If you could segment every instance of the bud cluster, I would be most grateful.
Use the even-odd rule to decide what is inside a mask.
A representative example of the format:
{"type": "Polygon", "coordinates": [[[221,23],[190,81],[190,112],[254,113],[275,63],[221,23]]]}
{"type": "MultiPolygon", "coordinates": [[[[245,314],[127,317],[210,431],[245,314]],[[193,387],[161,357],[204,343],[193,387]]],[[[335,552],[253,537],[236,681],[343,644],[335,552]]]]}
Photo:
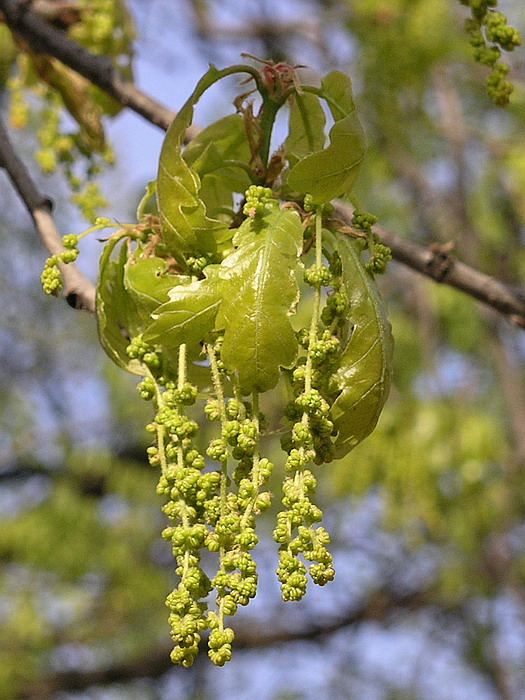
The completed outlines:
{"type": "Polygon", "coordinates": [[[512,51],[521,44],[521,37],[517,29],[509,25],[506,16],[492,8],[497,4],[495,0],[461,0],[462,4],[468,5],[471,9],[472,17],[466,21],[465,27],[470,39],[475,61],[492,69],[487,79],[488,93],[495,104],[501,106],[507,105],[514,86],[507,78],[510,71],[509,66],[500,60],[501,50],[512,51]]]}

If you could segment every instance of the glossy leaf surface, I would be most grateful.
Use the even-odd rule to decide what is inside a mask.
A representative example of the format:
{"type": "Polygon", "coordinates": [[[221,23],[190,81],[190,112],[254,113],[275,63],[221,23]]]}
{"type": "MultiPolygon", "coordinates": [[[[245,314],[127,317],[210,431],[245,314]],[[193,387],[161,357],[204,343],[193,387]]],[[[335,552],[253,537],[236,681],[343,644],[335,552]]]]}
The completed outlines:
{"type": "Polygon", "coordinates": [[[265,391],[276,385],[279,377],[279,368],[290,366],[297,354],[297,341],[289,319],[290,312],[297,299],[298,289],[294,274],[302,247],[302,226],[298,214],[290,210],[280,210],[277,203],[267,207],[263,216],[253,221],[248,219],[242,226],[233,240],[238,249],[225,258],[220,269],[220,275],[225,281],[222,304],[217,318],[216,329],[225,331],[221,356],[229,371],[237,372],[243,392],[265,391]]]}
{"type": "Polygon", "coordinates": [[[170,289],[181,282],[184,278],[177,275],[168,275],[166,262],[162,258],[153,257],[149,258],[136,260],[130,257],[124,269],[123,284],[135,306],[138,314],[145,322],[156,308],[168,300],[168,293],[170,289]]]}
{"type": "Polygon", "coordinates": [[[124,270],[127,259],[127,247],[125,241],[121,246],[119,257],[115,261],[110,257],[120,240],[112,238],[106,246],[100,261],[99,281],[97,287],[97,319],[100,342],[111,359],[119,366],[135,374],[143,374],[140,365],[136,360],[130,360],[126,353],[126,348],[129,343],[129,339],[140,329],[140,321],[124,285],[124,270]]]}
{"type": "Polygon", "coordinates": [[[318,96],[306,92],[302,94],[294,94],[290,101],[289,132],[284,144],[285,155],[291,167],[307,156],[322,149],[325,144],[325,136],[324,132],[326,117],[318,96]]]}
{"type": "Polygon", "coordinates": [[[218,207],[232,207],[233,201],[233,193],[243,193],[251,183],[249,176],[245,169],[234,164],[236,162],[248,164],[251,157],[250,150],[245,131],[243,118],[238,113],[219,120],[205,129],[188,145],[183,154],[184,160],[200,178],[201,184],[199,195],[206,207],[209,214],[213,214],[218,207]]]}
{"type": "Polygon", "coordinates": [[[374,429],[389,392],[392,372],[393,342],[385,305],[375,282],[362,263],[358,244],[347,236],[337,239],[337,248],[341,257],[343,286],[349,302],[349,322],[352,327],[351,334],[340,359],[339,366],[332,379],[330,389],[339,393],[332,409],[334,423],[339,432],[335,443],[336,457],[342,457],[368,436],[374,429]]]}
{"type": "Polygon", "coordinates": [[[356,180],[365,151],[364,137],[361,125],[358,119],[352,97],[351,82],[347,75],[339,72],[331,72],[322,82],[322,87],[319,93],[327,102],[335,122],[329,134],[330,144],[326,149],[320,150],[303,158],[291,169],[288,180],[289,187],[297,193],[312,195],[314,203],[325,203],[336,197],[343,197],[349,195],[356,180]]]}
{"type": "Polygon", "coordinates": [[[221,301],[221,293],[222,283],[210,265],[207,270],[209,277],[184,285],[174,286],[169,293],[170,300],[159,307],[153,315],[154,320],[145,333],[143,338],[148,342],[158,344],[168,350],[174,349],[184,343],[193,349],[206,339],[209,331],[213,329],[215,320],[221,301]]]}
{"type": "Polygon", "coordinates": [[[188,164],[182,155],[182,149],[185,132],[192,120],[194,106],[205,91],[215,82],[227,74],[212,66],[199,82],[195,90],[170,125],[161,150],[157,183],[158,206],[163,228],[163,234],[171,252],[179,261],[183,261],[185,253],[191,252],[212,253],[216,252],[218,242],[229,237],[227,225],[221,221],[207,217],[206,207],[200,195],[201,181],[198,174],[188,164]]]}

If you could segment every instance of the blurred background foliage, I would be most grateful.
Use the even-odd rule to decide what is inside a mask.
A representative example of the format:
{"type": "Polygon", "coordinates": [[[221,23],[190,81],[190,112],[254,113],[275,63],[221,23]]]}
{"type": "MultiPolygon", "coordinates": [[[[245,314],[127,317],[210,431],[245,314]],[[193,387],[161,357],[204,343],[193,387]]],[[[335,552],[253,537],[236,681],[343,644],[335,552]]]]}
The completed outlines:
{"type": "MultiPolygon", "coordinates": [[[[0,475],[0,698],[160,698],[327,698],[456,700],[464,697],[525,699],[525,388],[523,382],[524,334],[456,290],[435,284],[394,261],[381,283],[389,305],[396,345],[394,389],[375,433],[344,460],[321,468],[321,500],[333,536],[337,581],[298,604],[282,606],[273,572],[278,562],[270,541],[260,556],[262,592],[238,622],[240,645],[229,668],[213,669],[205,659],[191,670],[171,669],[164,597],[173,585],[173,563],[168,545],[158,537],[164,523],[155,489],[156,475],[144,458],[149,407],[139,399],[132,381],[109,364],[98,345],[93,320],[42,296],[37,278],[45,256],[14,193],[3,178],[1,191],[0,475]]],[[[454,0],[130,0],[81,0],[69,4],[89,17],[88,29],[65,28],[91,48],[123,56],[129,76],[133,41],[138,82],[179,108],[209,59],[221,66],[237,61],[241,52],[308,66],[309,74],[339,68],[353,77],[356,101],[370,147],[355,195],[361,207],[376,214],[382,226],[425,245],[452,245],[458,258],[518,288],[525,274],[525,64],[523,49],[508,57],[515,89],[508,109],[494,108],[485,91],[486,69],[474,63],[463,25],[468,11],[454,0]]],[[[110,216],[131,217],[141,188],[155,173],[158,146],[151,146],[147,168],[134,148],[138,132],[119,116],[110,131],[116,142],[117,164],[101,178],[110,216]]],[[[0,67],[1,80],[15,81],[2,95],[2,108],[13,117],[13,104],[38,99],[55,115],[58,130],[73,134],[66,100],[21,83],[25,63],[10,53],[9,68],[0,67]]],[[[73,164],[66,159],[66,171],[41,177],[41,187],[54,198],[61,232],[83,228],[68,200],[73,164]]],[[[37,109],[13,136],[26,163],[44,147],[37,130],[50,125],[50,115],[37,109]]],[[[225,87],[198,114],[203,125],[225,111],[232,96],[225,87]]],[[[524,33],[525,7],[520,0],[506,0],[499,8],[524,33]]],[[[92,94],[99,124],[116,111],[92,94]]],[[[86,268],[95,276],[96,243],[86,252],[86,268]]],[[[76,159],[85,150],[86,124],[80,123],[76,159]]],[[[100,172],[91,159],[81,175],[88,181],[100,172]]],[[[272,513],[261,530],[272,530],[272,513]]]]}

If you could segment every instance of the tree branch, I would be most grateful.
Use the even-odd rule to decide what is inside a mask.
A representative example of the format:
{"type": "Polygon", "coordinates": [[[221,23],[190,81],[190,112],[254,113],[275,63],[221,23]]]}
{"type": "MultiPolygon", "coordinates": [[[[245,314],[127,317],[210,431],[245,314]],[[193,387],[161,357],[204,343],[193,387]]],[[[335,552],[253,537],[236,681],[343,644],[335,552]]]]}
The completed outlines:
{"type": "MultiPolygon", "coordinates": [[[[10,28],[30,43],[33,49],[53,56],[81,74],[110,95],[121,104],[137,112],[154,125],[167,129],[175,113],[146,95],[132,83],[123,79],[107,57],[94,55],[72,40],[64,33],[47,24],[43,19],[18,0],[0,0],[0,7],[10,28]]],[[[525,328],[525,294],[512,289],[500,281],[450,257],[446,251],[439,247],[427,248],[402,238],[390,232],[376,228],[385,242],[391,248],[394,259],[436,281],[454,287],[486,304],[505,316],[516,325],[525,328]]],[[[351,207],[338,203],[338,214],[349,223],[352,213],[351,207]]],[[[186,137],[189,141],[201,130],[193,125],[186,131],[186,137]]]]}
{"type": "Polygon", "coordinates": [[[103,90],[121,104],[133,110],[150,122],[166,130],[174,117],[175,113],[138,89],[133,83],[123,78],[107,56],[95,55],[70,38],[63,32],[50,25],[38,14],[32,11],[27,4],[14,0],[0,0],[0,9],[8,26],[27,41],[32,51],[53,56],[103,90]]]}
{"type": "MultiPolygon", "coordinates": [[[[397,261],[402,263],[437,282],[449,285],[477,299],[505,316],[514,324],[525,329],[525,295],[521,291],[512,289],[508,285],[465,264],[452,258],[444,247],[434,246],[428,248],[403,238],[379,227],[375,227],[385,244],[391,248],[393,257],[397,261]]],[[[338,202],[335,210],[346,223],[350,224],[353,211],[352,206],[338,202]]]]}
{"type": "MultiPolygon", "coordinates": [[[[5,169],[14,187],[20,196],[33,220],[44,245],[51,255],[59,254],[63,251],[62,240],[51,212],[52,208],[52,201],[39,192],[29,172],[13,148],[3,121],[0,118],[0,167],[5,169]]],[[[60,266],[64,282],[64,292],[67,302],[74,308],[87,310],[93,313],[95,309],[95,287],[74,263],[60,266]]]]}
{"type": "MultiPolygon", "coordinates": [[[[387,619],[390,615],[401,610],[409,612],[419,609],[429,602],[427,592],[421,591],[401,595],[389,590],[375,592],[361,607],[351,609],[337,620],[321,624],[315,623],[297,631],[289,631],[281,623],[260,625],[246,624],[237,628],[234,648],[238,650],[268,647],[300,640],[315,640],[332,634],[343,628],[369,621],[379,621],[387,619]]],[[[57,692],[82,690],[95,685],[105,686],[111,683],[126,682],[139,678],[156,678],[175,668],[169,658],[170,647],[166,645],[158,648],[137,659],[97,670],[56,672],[45,677],[39,677],[37,682],[25,688],[21,696],[25,700],[46,700],[55,696],[57,692]]]]}

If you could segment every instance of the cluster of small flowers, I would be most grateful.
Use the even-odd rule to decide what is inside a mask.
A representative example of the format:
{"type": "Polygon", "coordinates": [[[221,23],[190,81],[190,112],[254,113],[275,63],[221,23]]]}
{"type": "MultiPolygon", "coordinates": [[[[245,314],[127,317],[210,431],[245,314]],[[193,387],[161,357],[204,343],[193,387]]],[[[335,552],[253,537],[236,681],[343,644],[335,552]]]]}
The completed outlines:
{"type": "Polygon", "coordinates": [[[130,60],[128,46],[133,38],[131,34],[126,35],[126,26],[121,24],[128,19],[120,0],[80,0],[77,4],[81,12],[82,21],[75,24],[69,29],[71,37],[95,53],[120,57],[119,66],[124,69],[125,59],[130,60]]]}
{"type": "Polygon", "coordinates": [[[82,180],[69,181],[73,189],[77,190],[71,197],[72,201],[76,204],[87,221],[93,221],[97,215],[98,210],[107,206],[107,201],[102,193],[98,184],[92,181],[86,182],[82,188],[82,180]]]}
{"type": "Polygon", "coordinates": [[[21,129],[26,128],[29,120],[30,113],[30,109],[23,90],[24,82],[22,75],[18,75],[12,77],[7,80],[6,85],[10,93],[9,116],[10,125],[15,129],[21,129]]]}
{"type": "Polygon", "coordinates": [[[371,233],[372,228],[377,222],[377,217],[369,213],[362,211],[356,209],[353,214],[351,222],[353,227],[357,229],[366,233],[371,233]]]}
{"type": "Polygon", "coordinates": [[[271,188],[255,185],[251,185],[245,193],[246,201],[243,208],[243,213],[250,218],[253,219],[258,215],[262,214],[268,201],[273,198],[273,194],[271,188]]]}
{"type": "Polygon", "coordinates": [[[47,295],[58,295],[62,288],[62,277],[60,272],[59,265],[74,262],[79,255],[78,244],[79,239],[77,235],[71,234],[63,237],[62,241],[65,249],[59,254],[53,255],[46,259],[43,270],[40,277],[43,290],[47,295]]]}
{"type": "Polygon", "coordinates": [[[496,105],[503,106],[508,104],[510,95],[513,90],[513,85],[507,78],[510,69],[508,65],[500,61],[501,50],[512,51],[521,44],[521,37],[517,29],[509,25],[505,15],[490,8],[496,5],[496,0],[461,0],[462,4],[468,5],[471,9],[472,17],[465,22],[466,30],[470,37],[470,43],[474,50],[474,57],[477,62],[493,69],[487,79],[488,93],[496,105]]]}
{"type": "MultiPolygon", "coordinates": [[[[162,354],[137,335],[128,345],[127,356],[143,363],[151,371],[138,386],[139,394],[146,400],[155,400],[158,412],[147,430],[157,436],[157,444],[147,449],[150,463],[162,470],[157,491],[168,499],[162,510],[174,524],[163,530],[163,537],[171,543],[178,564],[176,572],[180,578],[179,586],[167,597],[171,635],[175,645],[171,655],[172,661],[187,667],[192,665],[197,654],[202,632],[210,628],[209,657],[216,666],[223,666],[232,656],[233,630],[224,627],[223,616],[235,614],[239,605],[245,606],[255,597],[257,586],[256,564],[251,554],[258,541],[255,531],[255,516],[271,507],[271,493],[260,490],[267,483],[274,466],[268,459],[259,458],[258,449],[260,416],[255,416],[251,403],[235,398],[225,400],[210,399],[205,407],[205,415],[211,421],[221,421],[221,436],[211,440],[206,451],[208,458],[219,463],[219,469],[204,472],[206,461],[193,442],[199,426],[186,415],[185,407],[196,403],[197,389],[187,382],[180,386],[162,376],[165,369],[162,354]],[[219,553],[220,562],[217,574],[210,580],[199,564],[203,549],[219,553]],[[230,455],[238,462],[231,479],[237,488],[232,489],[225,465],[230,455]],[[219,613],[209,611],[205,599],[215,589],[219,613]]],[[[214,357],[220,350],[220,337],[213,347],[214,357]]],[[[224,371],[220,360],[215,360],[220,373],[224,371]]]]}
{"type": "MultiPolygon", "coordinates": [[[[108,204],[102,195],[97,184],[87,180],[100,173],[104,162],[110,164],[114,162],[114,153],[110,147],[101,143],[95,148],[93,144],[84,143],[82,131],[76,134],[63,131],[62,120],[63,101],[59,94],[51,88],[45,88],[40,95],[44,103],[38,117],[41,125],[37,132],[37,136],[40,146],[35,152],[35,159],[44,174],[53,174],[61,166],[68,183],[73,191],[72,200],[79,208],[86,219],[90,221],[94,219],[98,210],[108,204]],[[83,175],[79,174],[79,155],[87,161],[83,175]]],[[[31,81],[29,65],[25,57],[21,57],[21,75],[9,79],[8,84],[11,99],[10,106],[10,122],[14,128],[21,129],[27,126],[30,114],[30,108],[23,91],[31,81]]]]}
{"type": "MultiPolygon", "coordinates": [[[[211,441],[207,451],[209,457],[222,463],[227,461],[229,454],[238,462],[232,476],[237,489],[211,503],[207,521],[215,528],[208,538],[208,548],[221,553],[220,569],[211,582],[217,591],[219,608],[223,615],[234,615],[239,605],[246,606],[256,593],[258,580],[255,561],[250,553],[259,540],[255,532],[255,516],[267,510],[271,504],[271,493],[260,490],[268,481],[274,466],[267,458],[259,458],[258,451],[260,418],[255,416],[250,403],[231,397],[222,407],[217,399],[209,400],[204,412],[211,421],[221,420],[221,437],[211,441]]],[[[212,646],[210,637],[210,657],[215,665],[222,665],[232,654],[226,647],[219,655],[212,646]]],[[[223,474],[221,478],[228,478],[223,474]]]]}
{"type": "Polygon", "coordinates": [[[314,583],[322,586],[335,576],[332,557],[327,548],[329,537],[324,528],[313,526],[322,520],[322,511],[310,500],[316,489],[316,480],[311,471],[304,467],[311,461],[322,462],[331,460],[322,447],[331,448],[330,436],[333,430],[333,424],[329,417],[329,406],[315,388],[298,396],[293,407],[302,411],[302,419],[293,425],[291,437],[286,446],[288,453],[285,468],[290,475],[284,479],[282,504],[284,508],[277,516],[277,526],[273,533],[274,540],[280,544],[278,576],[284,601],[299,600],[305,595],[307,584],[307,570],[305,565],[298,557],[300,553],[310,563],[309,573],[314,583]]]}
{"type": "MultiPolygon", "coordinates": [[[[283,448],[288,454],[285,467],[289,475],[284,480],[282,503],[285,509],[278,514],[273,537],[280,545],[279,567],[277,571],[284,600],[299,600],[305,595],[307,584],[307,567],[299,558],[299,554],[309,563],[308,572],[315,584],[322,585],[333,579],[335,574],[332,557],[327,548],[330,541],[329,535],[323,527],[315,527],[322,519],[322,511],[310,500],[316,489],[316,479],[306,465],[311,461],[320,464],[333,460],[333,447],[334,425],[331,419],[329,402],[323,397],[323,389],[327,383],[332,363],[340,353],[340,341],[334,333],[349,304],[341,291],[335,291],[327,299],[327,303],[321,314],[321,319],[328,328],[316,334],[315,340],[310,337],[310,331],[304,329],[298,333],[298,342],[308,353],[300,357],[290,376],[295,398],[286,408],[286,417],[293,422],[290,436],[283,440],[283,448]]],[[[317,290],[324,286],[339,289],[340,261],[335,257],[329,267],[315,265],[304,272],[305,281],[317,290]]]]}
{"type": "Polygon", "coordinates": [[[387,271],[387,264],[392,258],[392,254],[389,248],[381,243],[379,236],[372,231],[372,227],[377,223],[377,219],[374,215],[364,212],[356,210],[353,215],[352,220],[352,227],[366,234],[366,242],[370,255],[369,260],[365,263],[365,267],[371,275],[382,274],[387,271]]]}
{"type": "MultiPolygon", "coordinates": [[[[158,375],[161,364],[162,356],[160,352],[144,341],[140,334],[132,339],[126,349],[126,353],[130,359],[134,359],[138,360],[148,367],[154,374],[158,375]]],[[[144,382],[138,385],[142,396],[142,389],[144,382]]],[[[158,384],[164,384],[159,380],[158,384]]]]}
{"type": "Polygon", "coordinates": [[[385,273],[387,269],[387,265],[390,260],[392,260],[392,254],[390,248],[380,243],[380,239],[375,237],[371,246],[371,252],[370,259],[366,262],[365,267],[372,275],[385,273]]]}
{"type": "Polygon", "coordinates": [[[188,267],[190,274],[195,276],[200,277],[204,269],[211,261],[206,257],[202,256],[198,257],[190,256],[186,258],[186,263],[188,267]]]}
{"type": "Polygon", "coordinates": [[[56,170],[57,164],[61,155],[65,158],[72,159],[73,144],[69,137],[64,136],[60,132],[60,115],[57,97],[50,93],[48,96],[48,106],[42,110],[41,114],[42,126],[38,129],[37,134],[40,145],[40,149],[36,151],[35,157],[41,169],[44,173],[49,174],[56,170]],[[55,144],[60,143],[59,149],[55,144]]]}
{"type": "Polygon", "coordinates": [[[294,421],[290,437],[283,440],[283,447],[289,454],[286,464],[287,469],[296,470],[312,459],[317,465],[329,462],[333,460],[333,449],[332,440],[334,427],[330,414],[330,406],[321,393],[321,389],[326,383],[332,361],[340,352],[340,341],[327,330],[323,332],[321,338],[314,343],[312,350],[311,388],[305,391],[305,381],[307,370],[306,364],[299,364],[292,372],[292,383],[296,397],[285,409],[287,418],[294,421]]]}
{"type": "Polygon", "coordinates": [[[209,534],[206,524],[206,502],[217,497],[220,478],[218,472],[204,473],[205,459],[195,447],[193,439],[198,431],[198,424],[186,415],[185,407],[196,403],[197,388],[186,381],[180,386],[162,376],[163,360],[161,353],[138,336],[128,344],[127,353],[130,358],[139,360],[150,370],[151,376],[147,376],[138,386],[140,396],[146,400],[156,399],[157,411],[153,422],[146,427],[147,431],[157,436],[157,444],[147,449],[150,465],[162,468],[156,492],[167,498],[162,510],[174,524],[164,529],[162,537],[171,543],[173,552],[178,564],[176,572],[180,579],[179,585],[167,596],[166,605],[170,610],[169,621],[174,648],[171,653],[171,659],[175,663],[190,667],[198,654],[201,633],[209,627],[205,599],[212,588],[209,578],[200,566],[201,550],[206,548],[209,534]]]}
{"type": "Polygon", "coordinates": [[[334,210],[334,206],[328,202],[320,206],[314,203],[312,195],[306,194],[304,198],[303,204],[303,208],[306,213],[310,213],[317,212],[324,218],[329,217],[333,214],[334,210]]]}

